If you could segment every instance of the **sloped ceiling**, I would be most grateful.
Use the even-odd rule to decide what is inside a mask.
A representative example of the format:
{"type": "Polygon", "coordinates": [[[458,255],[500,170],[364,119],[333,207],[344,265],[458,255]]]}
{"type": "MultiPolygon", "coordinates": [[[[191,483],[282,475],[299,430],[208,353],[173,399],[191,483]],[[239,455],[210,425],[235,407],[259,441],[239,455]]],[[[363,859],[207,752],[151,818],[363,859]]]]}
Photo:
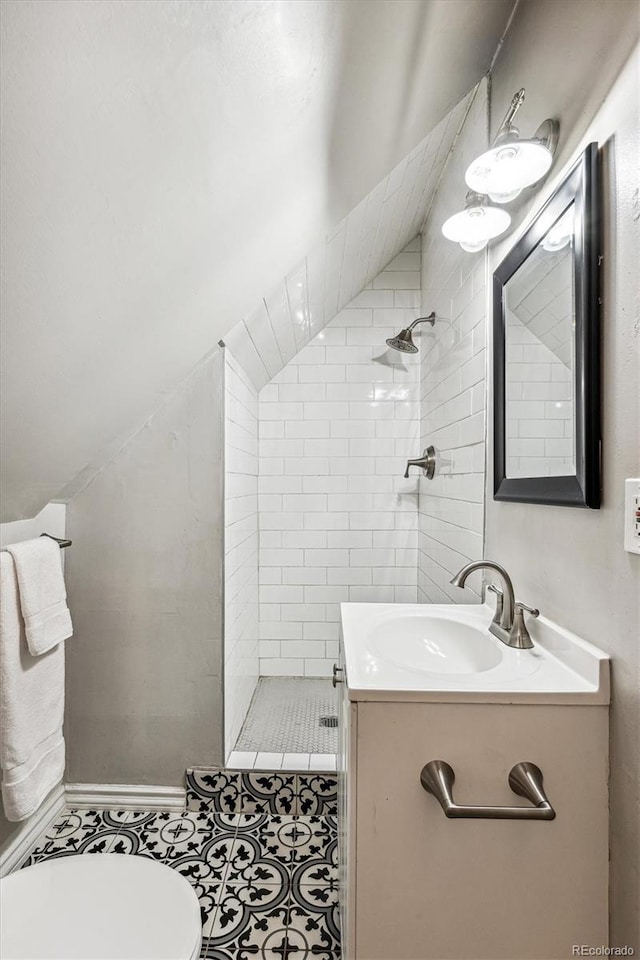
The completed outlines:
{"type": "Polygon", "coordinates": [[[282,369],[297,352],[301,349],[393,259],[419,231],[426,216],[452,146],[463,124],[469,107],[479,88],[475,88],[400,162],[285,279],[223,338],[225,342],[259,390],[282,369]]]}
{"type": "Polygon", "coordinates": [[[2,520],[33,515],[136,427],[229,329],[299,264],[302,252],[315,249],[343,218],[427,135],[487,71],[514,0],[136,0],[4,0],[2,7],[2,520]]]}

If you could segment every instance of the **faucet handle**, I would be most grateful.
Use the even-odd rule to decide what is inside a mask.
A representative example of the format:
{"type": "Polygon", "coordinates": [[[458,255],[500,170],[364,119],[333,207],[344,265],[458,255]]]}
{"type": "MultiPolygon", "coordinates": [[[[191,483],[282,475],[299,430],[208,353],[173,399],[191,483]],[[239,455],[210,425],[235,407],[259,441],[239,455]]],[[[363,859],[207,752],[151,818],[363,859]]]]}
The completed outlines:
{"type": "Polygon", "coordinates": [[[514,603],[514,614],[513,623],[509,638],[509,646],[519,649],[531,649],[533,644],[524,619],[524,611],[526,611],[534,618],[538,618],[540,611],[536,608],[532,608],[521,602],[514,603]]]}
{"type": "Polygon", "coordinates": [[[436,449],[432,446],[427,446],[423,452],[422,457],[416,459],[408,460],[404,476],[405,479],[409,478],[409,471],[411,466],[416,466],[422,469],[424,476],[430,480],[434,478],[436,463],[436,449]]]}
{"type": "Polygon", "coordinates": [[[527,611],[533,618],[539,617],[540,613],[539,609],[530,607],[522,602],[516,601],[515,605],[515,609],[519,609],[523,611],[527,611]]]}
{"type": "Polygon", "coordinates": [[[493,584],[488,584],[486,588],[486,593],[491,592],[495,594],[497,599],[495,613],[492,622],[495,624],[501,625],[503,616],[504,604],[504,595],[502,589],[493,584]]]}

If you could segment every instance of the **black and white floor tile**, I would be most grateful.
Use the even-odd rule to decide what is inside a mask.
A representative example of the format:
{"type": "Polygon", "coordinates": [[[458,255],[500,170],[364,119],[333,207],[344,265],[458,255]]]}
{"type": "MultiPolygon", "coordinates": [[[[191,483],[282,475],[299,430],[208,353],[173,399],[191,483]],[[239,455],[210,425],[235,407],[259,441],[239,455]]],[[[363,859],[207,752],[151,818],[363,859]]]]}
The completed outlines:
{"type": "Polygon", "coordinates": [[[105,853],[110,852],[123,826],[124,813],[120,811],[102,810],[70,810],[63,815],[50,827],[39,841],[24,865],[26,866],[41,860],[67,856],[82,853],[105,853]]]}
{"type": "Polygon", "coordinates": [[[216,771],[187,770],[187,809],[195,812],[248,814],[255,813],[285,815],[335,815],[337,811],[337,775],[329,773],[308,773],[291,774],[283,772],[234,771],[225,769],[216,771]]]}
{"type": "MultiPolygon", "coordinates": [[[[199,898],[203,927],[202,958],[209,960],[340,960],[340,938],[338,914],[337,825],[336,815],[259,812],[238,813],[191,809],[181,813],[107,810],[69,810],[51,827],[32,852],[25,866],[42,860],[74,854],[107,852],[149,857],[170,865],[190,882],[199,898]]],[[[264,792],[270,785],[257,785],[264,792]]]]}

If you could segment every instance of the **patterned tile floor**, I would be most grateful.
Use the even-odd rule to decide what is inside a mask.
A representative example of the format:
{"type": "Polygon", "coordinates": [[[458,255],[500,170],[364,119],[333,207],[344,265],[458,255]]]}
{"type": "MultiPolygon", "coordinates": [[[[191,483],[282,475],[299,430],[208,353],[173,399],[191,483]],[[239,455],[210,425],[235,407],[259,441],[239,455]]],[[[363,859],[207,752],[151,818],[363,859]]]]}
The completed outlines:
{"type": "Polygon", "coordinates": [[[200,903],[203,926],[202,958],[210,960],[340,960],[340,939],[337,900],[337,819],[333,814],[292,816],[269,813],[218,813],[190,810],[180,813],[109,810],[68,810],[47,831],[24,864],[75,854],[117,853],[155,858],[179,871],[193,886],[200,903]]]}
{"type": "Polygon", "coordinates": [[[282,771],[237,771],[226,769],[187,769],[186,774],[186,808],[195,812],[237,814],[261,814],[317,816],[337,815],[337,778],[335,774],[322,772],[314,773],[308,772],[295,774],[282,771]]]}

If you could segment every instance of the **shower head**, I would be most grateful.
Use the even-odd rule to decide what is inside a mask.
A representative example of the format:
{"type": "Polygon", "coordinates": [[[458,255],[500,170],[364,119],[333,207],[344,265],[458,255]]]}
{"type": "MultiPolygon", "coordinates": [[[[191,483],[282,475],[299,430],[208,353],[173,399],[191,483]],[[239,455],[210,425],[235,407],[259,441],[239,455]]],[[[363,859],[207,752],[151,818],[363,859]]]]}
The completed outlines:
{"type": "Polygon", "coordinates": [[[412,335],[409,328],[405,328],[395,337],[386,340],[387,345],[399,351],[407,353],[417,353],[418,349],[413,342],[412,335]]]}
{"type": "Polygon", "coordinates": [[[436,317],[433,311],[429,316],[418,318],[414,321],[406,328],[401,330],[399,334],[386,340],[388,346],[401,352],[413,354],[419,352],[413,341],[412,330],[418,323],[427,322],[434,326],[436,317]]]}

